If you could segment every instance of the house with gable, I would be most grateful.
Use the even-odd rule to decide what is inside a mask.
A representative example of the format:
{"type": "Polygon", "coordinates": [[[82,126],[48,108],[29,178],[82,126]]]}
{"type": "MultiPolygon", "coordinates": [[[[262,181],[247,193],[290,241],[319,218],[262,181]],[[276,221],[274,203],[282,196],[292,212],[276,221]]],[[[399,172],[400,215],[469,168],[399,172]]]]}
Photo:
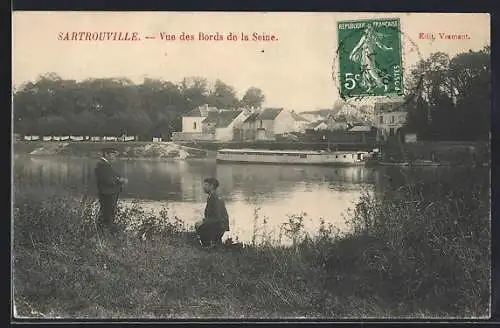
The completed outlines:
{"type": "MultiPolygon", "coordinates": [[[[242,126],[244,121],[247,116],[246,112],[242,110],[227,110],[218,112],[216,117],[214,126],[215,130],[215,140],[220,141],[224,141],[241,140],[242,130],[242,126]]],[[[209,124],[213,124],[211,119],[209,124]]]]}
{"type": "Polygon", "coordinates": [[[201,113],[200,109],[198,108],[194,108],[194,109],[190,111],[182,116],[182,132],[189,133],[201,133],[202,125],[202,121],[204,120],[204,116],[201,113]]]}
{"type": "Polygon", "coordinates": [[[217,121],[219,117],[219,112],[218,110],[216,111],[212,111],[208,112],[206,118],[205,116],[201,122],[201,130],[203,134],[208,134],[215,135],[217,121]]]}
{"type": "Polygon", "coordinates": [[[208,116],[217,111],[217,108],[213,107],[209,107],[208,105],[204,105],[195,108],[188,112],[182,115],[182,131],[172,132],[172,140],[175,141],[205,140],[212,140],[214,137],[214,133],[211,134],[204,131],[203,121],[207,119],[208,116]]]}
{"type": "Polygon", "coordinates": [[[260,112],[256,120],[256,140],[275,140],[275,136],[283,134],[289,132],[295,131],[296,124],[296,120],[292,117],[292,112],[281,108],[266,108],[260,112]]]}
{"type": "Polygon", "coordinates": [[[257,120],[260,113],[256,112],[254,112],[247,116],[245,120],[243,121],[242,126],[242,141],[249,141],[254,140],[256,139],[257,129],[257,120]]]}
{"type": "Polygon", "coordinates": [[[182,132],[189,133],[202,133],[202,122],[210,114],[218,109],[214,107],[209,107],[208,105],[204,105],[193,109],[187,113],[182,116],[182,132]]]}

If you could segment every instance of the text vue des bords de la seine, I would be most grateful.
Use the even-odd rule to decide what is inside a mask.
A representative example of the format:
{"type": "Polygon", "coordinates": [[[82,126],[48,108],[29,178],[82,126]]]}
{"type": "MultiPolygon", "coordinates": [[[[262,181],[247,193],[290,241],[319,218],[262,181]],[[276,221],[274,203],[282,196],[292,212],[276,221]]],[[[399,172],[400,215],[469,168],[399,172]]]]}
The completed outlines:
{"type": "MultiPolygon", "coordinates": [[[[183,32],[181,33],[174,34],[166,32],[160,32],[160,34],[145,36],[144,39],[149,40],[154,39],[158,39],[166,41],[174,41],[178,40],[183,41],[220,41],[224,40],[237,41],[278,41],[278,37],[276,35],[268,33],[260,33],[254,32],[249,34],[241,32],[229,32],[224,34],[219,32],[213,33],[198,32],[198,35],[183,32]]],[[[138,32],[111,32],[107,31],[95,32],[87,32],[82,31],[78,32],[58,32],[57,39],[61,41],[141,41],[142,39],[138,32]]]]}

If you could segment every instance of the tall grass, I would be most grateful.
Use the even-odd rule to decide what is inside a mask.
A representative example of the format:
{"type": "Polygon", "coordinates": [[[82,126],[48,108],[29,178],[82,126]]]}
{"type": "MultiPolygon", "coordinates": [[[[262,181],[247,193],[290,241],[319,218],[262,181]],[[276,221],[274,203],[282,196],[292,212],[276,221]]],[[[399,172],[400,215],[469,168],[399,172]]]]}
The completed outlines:
{"type": "MultiPolygon", "coordinates": [[[[490,223],[488,183],[472,173],[461,178],[462,183],[420,182],[405,176],[406,184],[395,186],[382,196],[365,192],[348,216],[352,232],[343,234],[323,221],[315,235],[307,235],[303,229],[304,213],[291,216],[282,228],[281,235],[292,240],[292,246],[278,246],[264,227],[255,228],[254,244],[244,248],[204,250],[200,248],[192,234],[179,218],[172,217],[166,208],[158,214],[146,212],[137,205],[120,209],[117,218],[119,229],[115,232],[100,231],[96,224],[97,205],[93,197],[77,196],[58,190],[49,190],[16,182],[14,210],[14,294],[17,313],[22,316],[97,317],[125,318],[130,317],[180,318],[185,317],[332,317],[336,318],[397,317],[480,317],[489,315],[490,259],[490,223]]],[[[268,220],[256,212],[255,224],[268,220]]]]}
{"type": "Polygon", "coordinates": [[[391,189],[379,198],[364,192],[350,216],[351,224],[355,229],[352,235],[339,243],[338,247],[352,243],[358,245],[353,250],[351,260],[342,255],[346,253],[334,253],[329,263],[332,267],[329,272],[336,272],[338,266],[343,264],[364,267],[361,271],[368,277],[366,290],[372,290],[376,285],[372,284],[374,276],[379,278],[381,288],[375,288],[377,295],[396,299],[405,306],[417,310],[421,304],[432,304],[446,312],[473,316],[488,315],[490,298],[490,245],[491,237],[490,198],[489,183],[486,176],[470,170],[467,175],[451,177],[447,180],[422,181],[410,173],[404,176],[405,184],[391,189]]]}

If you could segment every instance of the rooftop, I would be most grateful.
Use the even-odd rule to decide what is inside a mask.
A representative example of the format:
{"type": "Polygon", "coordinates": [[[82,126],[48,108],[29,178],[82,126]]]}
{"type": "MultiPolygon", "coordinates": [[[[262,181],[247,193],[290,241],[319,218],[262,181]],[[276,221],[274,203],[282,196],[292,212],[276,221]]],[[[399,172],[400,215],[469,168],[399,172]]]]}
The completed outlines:
{"type": "Polygon", "coordinates": [[[237,116],[238,116],[243,112],[240,110],[236,110],[234,111],[224,111],[217,113],[216,128],[224,128],[228,126],[235,120],[237,116]]]}
{"type": "Polygon", "coordinates": [[[199,108],[195,108],[193,109],[187,113],[182,116],[186,117],[202,117],[202,116],[201,112],[199,108]]]}
{"type": "Polygon", "coordinates": [[[243,123],[254,122],[256,121],[259,115],[259,113],[253,113],[247,117],[244,121],[243,123]]]}
{"type": "Polygon", "coordinates": [[[203,123],[211,123],[216,124],[219,116],[219,113],[217,112],[209,112],[208,111],[207,116],[202,122],[203,123]]]}
{"type": "Polygon", "coordinates": [[[258,119],[261,120],[273,120],[282,112],[283,108],[266,108],[258,115],[258,119]]]}
{"type": "Polygon", "coordinates": [[[218,111],[220,110],[215,107],[211,107],[206,104],[205,105],[199,106],[193,109],[185,114],[183,114],[183,117],[207,117],[209,113],[218,111]]]}

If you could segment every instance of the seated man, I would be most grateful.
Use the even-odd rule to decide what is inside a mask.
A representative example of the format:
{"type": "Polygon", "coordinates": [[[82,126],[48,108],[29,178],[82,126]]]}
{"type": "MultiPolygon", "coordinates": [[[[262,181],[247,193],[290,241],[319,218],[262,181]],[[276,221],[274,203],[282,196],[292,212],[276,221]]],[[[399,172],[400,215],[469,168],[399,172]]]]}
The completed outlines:
{"type": "Polygon", "coordinates": [[[204,180],[203,190],[208,196],[204,217],[202,223],[196,226],[196,231],[203,246],[222,245],[222,237],[225,232],[229,230],[229,220],[224,201],[217,195],[216,190],[220,184],[215,178],[208,178],[204,180]]]}

